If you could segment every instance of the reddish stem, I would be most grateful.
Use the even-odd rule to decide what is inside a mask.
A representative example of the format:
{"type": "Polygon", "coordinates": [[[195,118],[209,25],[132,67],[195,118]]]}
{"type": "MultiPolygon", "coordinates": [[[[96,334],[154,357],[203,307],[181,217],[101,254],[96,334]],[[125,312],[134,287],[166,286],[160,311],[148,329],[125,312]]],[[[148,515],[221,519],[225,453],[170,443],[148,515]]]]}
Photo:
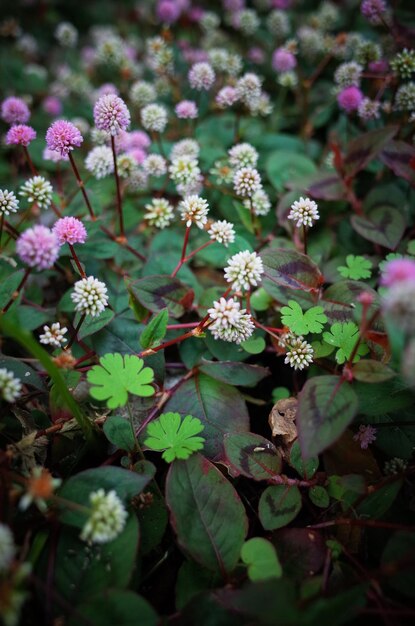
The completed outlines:
{"type": "Polygon", "coordinates": [[[92,220],[95,220],[96,218],[88,197],[85,187],[71,152],[69,152],[69,157],[71,165],[78,183],[79,188],[80,188],[84,198],[87,208],[92,220]]]}
{"type": "Polygon", "coordinates": [[[182,266],[184,262],[184,260],[186,256],[186,251],[188,243],[190,232],[190,228],[192,227],[187,226],[186,228],[183,245],[182,250],[181,258],[179,262],[173,272],[172,271],[171,277],[175,277],[182,266]]]}
{"type": "Polygon", "coordinates": [[[28,267],[30,268],[26,268],[24,275],[20,283],[17,288],[12,295],[12,296],[9,301],[4,308],[3,307],[2,313],[6,313],[18,297],[20,292],[25,284],[31,272],[32,268],[28,267]]]}
{"type": "Polygon", "coordinates": [[[74,261],[82,278],[86,278],[86,274],[82,266],[76,253],[73,245],[72,244],[68,244],[74,261]]]}
{"type": "Polygon", "coordinates": [[[30,169],[33,176],[34,176],[38,175],[38,171],[33,162],[30,156],[27,146],[23,146],[22,145],[25,156],[25,157],[30,169]]]}
{"type": "Polygon", "coordinates": [[[80,319],[68,344],[65,348],[65,350],[69,350],[72,346],[77,337],[79,331],[83,322],[86,316],[87,315],[83,314],[80,319]]]}
{"type": "Polygon", "coordinates": [[[113,157],[114,167],[114,173],[116,182],[117,204],[117,211],[119,220],[120,236],[125,240],[124,222],[123,218],[122,203],[121,189],[119,176],[118,172],[118,168],[116,152],[115,147],[115,139],[113,135],[111,135],[111,145],[113,157]]]}

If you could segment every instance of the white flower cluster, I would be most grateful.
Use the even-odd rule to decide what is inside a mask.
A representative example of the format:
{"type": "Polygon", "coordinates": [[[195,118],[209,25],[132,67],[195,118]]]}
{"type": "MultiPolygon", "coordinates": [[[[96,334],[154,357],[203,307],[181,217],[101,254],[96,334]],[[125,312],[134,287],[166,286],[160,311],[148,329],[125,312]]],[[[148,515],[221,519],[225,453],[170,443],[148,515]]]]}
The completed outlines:
{"type": "Polygon", "coordinates": [[[230,258],[225,269],[225,279],[232,284],[232,288],[236,291],[248,290],[253,286],[257,286],[261,280],[261,276],[264,272],[262,260],[256,252],[250,252],[247,249],[234,255],[230,258]]]}
{"type": "Polygon", "coordinates": [[[197,141],[193,139],[184,139],[175,143],[172,148],[170,155],[171,162],[180,157],[189,157],[195,159],[197,159],[200,153],[200,147],[197,141]]]}
{"type": "Polygon", "coordinates": [[[88,276],[87,278],[83,278],[75,283],[71,298],[75,305],[75,310],[82,314],[90,315],[93,317],[99,316],[106,307],[108,303],[107,288],[105,284],[92,276],[88,276]]]}
{"type": "Polygon", "coordinates": [[[176,185],[178,191],[184,195],[187,195],[198,189],[201,183],[202,177],[198,162],[194,157],[188,156],[181,156],[174,159],[169,167],[169,173],[171,178],[176,185]]]}
{"type": "Polygon", "coordinates": [[[146,213],[144,214],[144,218],[150,226],[154,226],[161,229],[167,227],[174,218],[174,209],[167,199],[163,198],[153,198],[151,203],[145,205],[146,213]]]}
{"type": "Polygon", "coordinates": [[[261,189],[262,184],[261,182],[261,178],[257,170],[251,167],[243,167],[235,171],[233,179],[233,183],[236,194],[242,197],[252,197],[254,193],[261,189]]]}
{"type": "Polygon", "coordinates": [[[11,213],[17,212],[19,205],[19,201],[13,192],[6,190],[8,189],[2,190],[0,188],[0,213],[7,216],[11,213]]]}
{"type": "Polygon", "coordinates": [[[90,494],[89,499],[92,508],[88,519],[84,526],[80,535],[82,540],[91,543],[103,544],[112,541],[121,533],[125,526],[128,514],[122,502],[113,489],[107,493],[102,488],[90,494]]]}
{"type": "Polygon", "coordinates": [[[143,127],[147,130],[162,133],[165,129],[168,119],[167,110],[163,106],[156,104],[147,104],[141,111],[141,120],[143,127]]]}
{"type": "Polygon", "coordinates": [[[144,170],[147,174],[151,176],[158,177],[163,176],[167,171],[167,166],[166,161],[161,155],[157,154],[149,154],[144,160],[142,165],[144,170]]]}
{"type": "Polygon", "coordinates": [[[284,362],[285,364],[289,364],[295,370],[302,370],[308,367],[313,361],[314,350],[308,342],[304,340],[304,337],[300,335],[296,336],[291,333],[288,333],[280,338],[280,344],[287,350],[284,362]]]}
{"type": "Polygon", "coordinates": [[[64,327],[62,329],[59,322],[55,322],[50,327],[46,325],[43,327],[44,333],[39,336],[39,340],[41,344],[50,345],[56,347],[61,347],[67,340],[64,336],[67,332],[68,328],[64,327]]]}
{"type": "Polygon", "coordinates": [[[233,224],[224,220],[218,220],[220,221],[213,222],[210,226],[208,233],[211,239],[223,244],[227,247],[229,243],[233,243],[235,239],[235,232],[233,224]]]}
{"type": "Polygon", "coordinates": [[[209,318],[214,322],[208,327],[215,339],[220,339],[229,342],[234,342],[239,344],[249,338],[254,331],[255,326],[250,315],[246,313],[246,310],[240,308],[240,303],[232,298],[227,300],[223,297],[218,301],[214,301],[212,308],[208,309],[209,318]]]}
{"type": "Polygon", "coordinates": [[[19,195],[27,198],[29,202],[37,204],[39,208],[48,208],[51,203],[53,191],[52,185],[42,176],[34,176],[26,181],[22,186],[19,195]]]}
{"type": "Polygon", "coordinates": [[[155,101],[157,97],[157,93],[155,88],[153,84],[142,80],[138,80],[131,86],[130,93],[130,99],[133,104],[138,107],[142,107],[155,101]]]}
{"type": "Polygon", "coordinates": [[[19,398],[21,394],[22,386],[20,379],[16,378],[13,373],[5,368],[0,368],[0,397],[4,400],[10,403],[14,402],[19,398]]]}
{"type": "Polygon", "coordinates": [[[99,180],[114,172],[114,165],[112,151],[108,146],[100,145],[93,148],[88,154],[85,160],[85,166],[88,171],[92,173],[95,178],[99,180]]]}
{"type": "Polygon", "coordinates": [[[189,195],[185,199],[179,203],[178,208],[180,212],[182,221],[186,221],[186,227],[190,227],[194,223],[198,228],[203,229],[205,224],[207,223],[207,217],[209,210],[209,206],[206,200],[197,195],[189,195]]]}
{"type": "Polygon", "coordinates": [[[120,178],[127,179],[131,177],[135,172],[138,168],[137,162],[131,154],[127,153],[123,153],[117,156],[117,167],[120,178]]]}
{"type": "Polygon", "coordinates": [[[303,226],[307,226],[312,227],[315,221],[319,219],[318,205],[312,200],[308,198],[299,197],[301,198],[299,200],[294,202],[291,206],[291,210],[287,217],[291,220],[295,221],[297,227],[303,226]]]}
{"type": "Polygon", "coordinates": [[[238,169],[245,167],[255,167],[257,163],[259,155],[256,149],[250,144],[246,142],[237,144],[231,148],[228,152],[229,158],[229,163],[233,168],[238,169]]]}
{"type": "Polygon", "coordinates": [[[215,81],[215,73],[212,67],[209,63],[205,62],[198,62],[193,65],[190,69],[188,75],[189,82],[191,87],[199,91],[205,90],[209,90],[212,86],[215,81]]]}
{"type": "Polygon", "coordinates": [[[257,216],[264,216],[268,214],[271,208],[271,202],[269,197],[267,193],[263,189],[259,189],[254,193],[250,199],[246,199],[243,201],[244,207],[250,210],[251,208],[251,201],[252,203],[253,213],[257,216]]]}

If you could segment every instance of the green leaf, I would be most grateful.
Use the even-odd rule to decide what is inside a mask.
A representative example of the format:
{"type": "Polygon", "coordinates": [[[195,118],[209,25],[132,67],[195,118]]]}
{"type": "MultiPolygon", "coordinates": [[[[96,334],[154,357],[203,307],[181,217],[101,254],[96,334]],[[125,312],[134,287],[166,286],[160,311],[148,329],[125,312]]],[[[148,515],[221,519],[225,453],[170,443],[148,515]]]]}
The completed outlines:
{"type": "Polygon", "coordinates": [[[19,270],[13,273],[12,273],[6,277],[3,277],[0,283],[0,310],[6,306],[12,297],[14,293],[19,285],[22,279],[24,274],[24,270],[19,270]]]}
{"type": "Polygon", "coordinates": [[[193,301],[194,295],[193,291],[186,286],[179,280],[166,275],[151,275],[133,282],[129,285],[129,289],[143,306],[152,312],[157,313],[167,307],[170,316],[176,318],[181,317],[187,309],[191,307],[193,301]]]}
{"type": "Polygon", "coordinates": [[[122,450],[133,451],[135,448],[136,443],[130,422],[123,417],[114,415],[109,417],[104,424],[103,430],[108,440],[118,448],[122,450]]]}
{"type": "Polygon", "coordinates": [[[165,461],[170,463],[175,459],[186,459],[193,453],[202,449],[205,439],[196,435],[205,429],[200,420],[189,415],[182,419],[179,413],[162,413],[159,418],[149,423],[147,427],[147,437],[143,443],[152,450],[160,451],[164,451],[162,456],[165,461]]]}
{"type": "Polygon", "coordinates": [[[156,613],[149,603],[142,597],[132,591],[115,589],[109,589],[104,593],[87,600],[76,607],[76,612],[72,618],[68,621],[68,626],[79,626],[83,620],[91,626],[137,626],[137,619],[139,615],[139,626],[157,626],[159,623],[159,619],[156,613]],[[82,615],[82,620],[79,619],[79,615],[82,615]]]}
{"type": "Polygon", "coordinates": [[[302,154],[285,150],[277,150],[270,153],[266,163],[266,170],[271,183],[279,192],[283,191],[284,187],[288,184],[299,182],[308,175],[313,174],[317,171],[317,167],[312,160],[302,154]]]}
{"type": "Polygon", "coordinates": [[[168,313],[168,309],[164,308],[155,316],[150,320],[141,334],[140,339],[140,343],[143,349],[146,349],[160,345],[167,331],[168,313]]]}
{"type": "Polygon", "coordinates": [[[304,457],[309,458],[317,455],[337,440],[354,418],[358,409],[358,402],[356,394],[348,383],[335,376],[320,376],[307,381],[299,395],[297,413],[296,418],[301,449],[304,457]]]}
{"type": "Polygon", "coordinates": [[[220,585],[221,581],[217,573],[211,571],[203,568],[197,562],[188,560],[183,563],[178,572],[176,587],[176,607],[179,611],[184,608],[192,598],[200,592],[220,585]]]}
{"type": "Polygon", "coordinates": [[[259,435],[252,433],[238,433],[234,434],[227,434],[224,439],[225,451],[228,461],[234,470],[243,475],[255,480],[268,480],[273,476],[280,473],[282,464],[280,456],[274,444],[259,435]]]}
{"type": "Polygon", "coordinates": [[[280,578],[282,575],[282,570],[275,548],[270,542],[263,538],[259,537],[254,537],[243,544],[241,552],[241,559],[248,567],[248,575],[251,581],[258,581],[267,580],[271,578],[280,578]]]}
{"type": "Polygon", "coordinates": [[[302,506],[302,501],[300,491],[296,486],[275,485],[269,487],[261,494],[258,511],[260,520],[263,526],[267,530],[272,530],[283,527],[290,523],[298,514],[302,506]]]}
{"type": "Polygon", "coordinates": [[[354,378],[359,381],[369,383],[377,383],[386,381],[396,376],[396,373],[390,368],[381,362],[370,359],[365,359],[353,364],[352,370],[354,378]]]}
{"type": "Polygon", "coordinates": [[[323,508],[327,508],[330,503],[330,499],[326,489],[321,486],[312,486],[309,491],[309,496],[314,505],[323,508]]]}
{"type": "MultiPolygon", "coordinates": [[[[340,365],[350,358],[359,337],[359,328],[354,322],[347,322],[345,323],[336,323],[332,325],[329,332],[324,332],[323,337],[324,341],[329,344],[338,348],[335,355],[336,360],[340,365]]],[[[366,344],[362,342],[359,346],[353,360],[354,363],[359,360],[361,355],[362,356],[368,353],[368,348],[366,344]]]]}
{"type": "Polygon", "coordinates": [[[266,346],[266,343],[264,338],[260,336],[253,336],[248,339],[240,343],[240,345],[244,350],[250,354],[259,354],[263,352],[266,346]]]}
{"type": "Polygon", "coordinates": [[[369,260],[362,256],[356,256],[351,254],[346,257],[346,266],[339,266],[337,269],[342,277],[351,279],[358,280],[371,277],[371,270],[373,266],[369,260]]]}
{"type": "Polygon", "coordinates": [[[169,470],[166,483],[166,501],[171,513],[171,522],[177,534],[178,542],[182,549],[203,566],[224,575],[234,569],[238,561],[241,548],[247,533],[248,523],[244,507],[235,489],[220,471],[209,461],[197,453],[185,461],[174,461],[169,470]]]}
{"type": "Polygon", "coordinates": [[[148,367],[144,367],[144,361],[138,357],[133,355],[122,355],[118,353],[113,354],[107,354],[100,358],[100,364],[93,367],[87,374],[87,380],[91,384],[90,393],[96,400],[106,400],[108,407],[113,409],[125,405],[128,401],[128,393],[143,397],[147,397],[153,395],[155,391],[151,384],[154,378],[154,373],[152,369],[148,367]]]}
{"type": "Polygon", "coordinates": [[[361,236],[370,241],[381,245],[392,250],[396,249],[405,231],[406,223],[402,213],[393,206],[384,203],[383,205],[378,205],[367,214],[367,216],[353,215],[351,219],[352,226],[361,236]]]}
{"type": "Polygon", "coordinates": [[[297,471],[299,475],[306,479],[310,479],[316,472],[319,466],[319,461],[318,457],[311,457],[307,459],[303,459],[300,446],[297,439],[293,444],[290,451],[289,464],[292,467],[297,471]]]}
{"type": "Polygon", "coordinates": [[[270,371],[266,368],[260,366],[248,364],[229,361],[209,361],[202,358],[199,370],[200,371],[221,382],[236,385],[240,385],[250,387],[257,385],[261,380],[270,375],[270,371]]]}
{"type": "Polygon", "coordinates": [[[284,325],[289,327],[291,331],[298,335],[306,335],[310,333],[321,333],[323,326],[327,321],[327,317],[324,313],[324,309],[320,306],[316,306],[311,308],[304,313],[303,312],[300,305],[295,300],[289,300],[288,305],[281,308],[282,315],[281,320],[284,325]]]}
{"type": "Polygon", "coordinates": [[[281,248],[275,248],[267,247],[261,254],[264,267],[264,273],[262,285],[266,292],[270,295],[274,297],[275,291],[275,286],[306,291],[316,291],[324,281],[323,277],[318,267],[309,257],[294,250],[281,248]]]}
{"type": "Polygon", "coordinates": [[[106,308],[100,315],[95,317],[87,316],[82,324],[78,335],[80,339],[82,339],[98,332],[103,328],[109,324],[114,318],[114,312],[110,309],[106,308]]]}

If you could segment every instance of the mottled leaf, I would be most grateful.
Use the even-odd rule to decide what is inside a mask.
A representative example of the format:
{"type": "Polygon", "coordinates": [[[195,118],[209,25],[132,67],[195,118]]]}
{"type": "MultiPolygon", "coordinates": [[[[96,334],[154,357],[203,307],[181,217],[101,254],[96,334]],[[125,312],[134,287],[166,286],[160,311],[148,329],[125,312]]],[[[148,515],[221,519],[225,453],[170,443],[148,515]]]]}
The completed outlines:
{"type": "MultiPolygon", "coordinates": [[[[268,292],[268,285],[276,285],[286,287],[293,289],[299,289],[307,291],[315,291],[323,282],[323,277],[317,265],[307,256],[294,250],[279,248],[268,248],[261,253],[262,260],[264,265],[264,273],[262,285],[264,289],[268,292]]],[[[272,295],[271,289],[269,294],[272,295]]]]}
{"type": "Polygon", "coordinates": [[[179,280],[166,275],[151,275],[133,282],[128,287],[141,304],[153,313],[159,313],[162,309],[167,308],[170,316],[177,318],[181,317],[185,311],[191,307],[194,295],[192,290],[186,286],[179,280]]]}
{"type": "Polygon", "coordinates": [[[267,488],[261,495],[258,511],[260,520],[263,526],[267,530],[273,530],[288,525],[298,514],[302,506],[302,501],[300,492],[298,488],[294,486],[276,485],[267,488]]]}
{"type": "Polygon", "coordinates": [[[227,460],[235,471],[243,475],[256,480],[266,480],[281,472],[281,458],[274,444],[259,435],[252,433],[242,433],[240,434],[227,434],[224,439],[225,451],[227,460]]]}

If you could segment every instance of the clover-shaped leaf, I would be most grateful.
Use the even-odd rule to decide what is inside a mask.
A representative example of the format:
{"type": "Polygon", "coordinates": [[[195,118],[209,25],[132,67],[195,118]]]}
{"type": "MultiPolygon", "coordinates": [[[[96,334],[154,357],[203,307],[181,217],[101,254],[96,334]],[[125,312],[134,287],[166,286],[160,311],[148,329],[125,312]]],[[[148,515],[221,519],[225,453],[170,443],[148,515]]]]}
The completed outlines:
{"type": "Polygon", "coordinates": [[[139,396],[145,397],[153,395],[155,391],[151,384],[154,379],[154,373],[152,369],[148,367],[144,367],[144,361],[135,355],[122,355],[118,353],[107,354],[100,358],[100,365],[93,366],[87,375],[87,380],[91,385],[90,392],[91,396],[98,400],[106,400],[109,408],[115,408],[126,405],[128,399],[128,393],[139,396]]]}
{"type": "MultiPolygon", "coordinates": [[[[351,356],[359,336],[359,330],[357,325],[351,321],[346,323],[336,323],[331,326],[330,331],[323,334],[324,341],[329,344],[338,348],[335,355],[336,361],[340,364],[344,363],[351,356]]],[[[354,363],[362,356],[368,352],[368,348],[366,344],[360,343],[353,360],[354,363]]]]}
{"type": "Polygon", "coordinates": [[[337,269],[340,274],[345,278],[353,279],[354,280],[358,280],[371,277],[372,264],[369,260],[362,256],[357,255],[357,256],[351,254],[346,257],[346,266],[339,266],[337,269]]]}
{"type": "Polygon", "coordinates": [[[288,327],[293,332],[298,335],[306,335],[310,333],[321,333],[323,326],[327,321],[327,317],[324,313],[324,309],[320,306],[316,306],[311,308],[304,313],[302,310],[300,305],[294,300],[288,300],[288,306],[281,307],[282,318],[282,323],[288,327]]]}
{"type": "Polygon", "coordinates": [[[188,415],[182,420],[180,414],[170,412],[163,414],[157,419],[149,423],[147,430],[147,437],[143,443],[149,448],[156,451],[163,451],[162,458],[167,462],[171,462],[175,459],[187,459],[192,453],[202,449],[205,439],[197,435],[205,428],[199,419],[188,415]]]}

